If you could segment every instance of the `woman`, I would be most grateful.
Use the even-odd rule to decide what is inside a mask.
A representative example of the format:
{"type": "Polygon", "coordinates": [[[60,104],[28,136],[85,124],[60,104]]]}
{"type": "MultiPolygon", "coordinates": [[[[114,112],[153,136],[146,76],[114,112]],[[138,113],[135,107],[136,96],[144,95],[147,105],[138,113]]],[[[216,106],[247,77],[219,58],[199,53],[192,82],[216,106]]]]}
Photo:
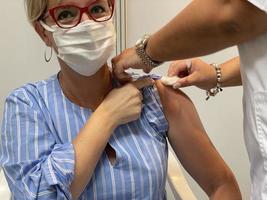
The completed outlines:
{"type": "MultiPolygon", "coordinates": [[[[200,185],[211,199],[242,199],[234,176],[212,145],[208,138],[191,101],[180,91],[175,92],[150,79],[144,79],[122,86],[112,77],[106,62],[112,51],[115,43],[115,35],[112,19],[114,8],[114,0],[65,0],[61,1],[53,0],[26,0],[27,11],[30,21],[34,25],[35,29],[47,46],[54,50],[57,54],[60,66],[60,72],[49,79],[32,84],[27,84],[12,92],[6,100],[1,141],[3,148],[0,162],[4,169],[14,199],[154,199],[165,199],[165,188],[167,164],[167,136],[179,160],[200,185]]],[[[50,60],[49,54],[45,56],[46,60],[50,60]]]]}

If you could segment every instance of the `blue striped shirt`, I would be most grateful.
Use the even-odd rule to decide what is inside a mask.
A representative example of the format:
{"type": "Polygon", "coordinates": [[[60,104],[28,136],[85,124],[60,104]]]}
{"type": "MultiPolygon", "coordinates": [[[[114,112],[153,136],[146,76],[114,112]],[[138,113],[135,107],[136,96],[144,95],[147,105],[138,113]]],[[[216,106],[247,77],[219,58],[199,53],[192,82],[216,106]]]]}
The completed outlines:
{"type": "MultiPolygon", "coordinates": [[[[48,79],[32,84],[27,84],[12,92],[6,99],[0,142],[0,163],[3,167],[13,198],[21,200],[64,199],[71,199],[70,186],[74,176],[75,156],[72,142],[93,112],[89,109],[80,107],[73,103],[65,97],[61,89],[57,76],[55,75],[48,79]]],[[[116,128],[109,141],[110,146],[116,151],[116,161],[114,165],[110,164],[107,154],[103,152],[91,179],[79,199],[116,200],[161,200],[166,198],[165,194],[168,148],[166,138],[168,123],[164,116],[157,91],[155,87],[148,87],[143,89],[144,100],[140,119],[116,128]]]]}

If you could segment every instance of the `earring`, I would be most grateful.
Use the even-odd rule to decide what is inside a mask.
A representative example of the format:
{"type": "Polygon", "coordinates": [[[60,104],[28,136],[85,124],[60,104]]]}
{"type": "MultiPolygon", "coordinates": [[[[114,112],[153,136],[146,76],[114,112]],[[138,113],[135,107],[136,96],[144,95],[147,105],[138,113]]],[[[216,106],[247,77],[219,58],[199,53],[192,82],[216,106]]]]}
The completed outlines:
{"type": "Polygon", "coordinates": [[[46,46],[45,53],[44,51],[44,56],[45,60],[47,63],[50,62],[51,58],[52,58],[53,52],[52,47],[50,47],[46,46]],[[50,48],[50,53],[49,57],[47,56],[48,50],[48,48],[50,48]]]}

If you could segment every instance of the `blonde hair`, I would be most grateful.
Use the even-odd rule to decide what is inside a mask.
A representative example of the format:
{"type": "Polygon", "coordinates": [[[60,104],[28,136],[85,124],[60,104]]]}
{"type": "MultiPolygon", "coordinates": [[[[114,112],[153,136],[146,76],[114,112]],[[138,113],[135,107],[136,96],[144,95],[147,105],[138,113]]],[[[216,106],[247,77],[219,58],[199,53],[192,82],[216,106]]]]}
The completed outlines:
{"type": "Polygon", "coordinates": [[[49,0],[25,0],[25,7],[28,19],[31,24],[32,24],[36,21],[43,15],[46,10],[47,9],[49,0]]]}

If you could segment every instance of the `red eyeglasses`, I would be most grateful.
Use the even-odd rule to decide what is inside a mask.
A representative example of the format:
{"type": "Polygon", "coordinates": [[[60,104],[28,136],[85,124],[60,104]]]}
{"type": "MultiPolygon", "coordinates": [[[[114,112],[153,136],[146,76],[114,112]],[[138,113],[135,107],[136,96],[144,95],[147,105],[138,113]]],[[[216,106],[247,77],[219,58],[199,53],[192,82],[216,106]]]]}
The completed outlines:
{"type": "MultiPolygon", "coordinates": [[[[65,5],[59,6],[49,9],[49,13],[52,18],[58,26],[64,29],[67,29],[72,28],[78,25],[81,21],[81,20],[83,13],[87,13],[90,18],[91,19],[97,22],[102,22],[110,20],[112,18],[114,11],[114,1],[116,0],[96,0],[89,5],[85,7],[81,8],[77,6],[73,5],[65,5]]],[[[48,16],[44,17],[45,18],[48,16]]]]}

